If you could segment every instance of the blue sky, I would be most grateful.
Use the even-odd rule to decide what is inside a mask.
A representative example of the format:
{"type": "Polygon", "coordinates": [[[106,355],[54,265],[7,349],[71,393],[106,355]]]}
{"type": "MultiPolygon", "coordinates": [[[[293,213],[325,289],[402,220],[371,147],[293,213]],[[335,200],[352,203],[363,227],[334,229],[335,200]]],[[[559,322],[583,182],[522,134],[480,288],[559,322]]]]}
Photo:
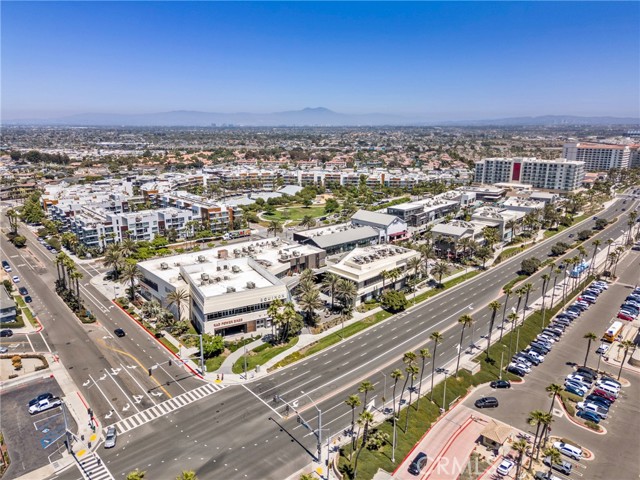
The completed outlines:
{"type": "Polygon", "coordinates": [[[391,113],[431,120],[471,119],[553,114],[640,116],[640,2],[506,2],[390,3],[168,2],[2,2],[2,115],[4,119],[51,117],[86,112],[141,113],[177,110],[269,112],[321,106],[345,113],[391,113]]]}

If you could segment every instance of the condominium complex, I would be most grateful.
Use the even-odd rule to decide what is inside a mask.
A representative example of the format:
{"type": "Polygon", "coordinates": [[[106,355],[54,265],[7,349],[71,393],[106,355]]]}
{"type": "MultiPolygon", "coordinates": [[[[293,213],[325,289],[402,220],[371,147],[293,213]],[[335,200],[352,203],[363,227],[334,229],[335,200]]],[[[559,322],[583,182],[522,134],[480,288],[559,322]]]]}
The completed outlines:
{"type": "Polygon", "coordinates": [[[584,176],[584,162],[564,159],[548,160],[533,158],[486,158],[475,163],[475,182],[482,184],[511,183],[519,183],[531,185],[536,188],[559,191],[572,191],[581,187],[584,176]]]}
{"type": "Polygon", "coordinates": [[[583,161],[585,165],[585,171],[590,172],[595,172],[606,171],[614,168],[621,169],[630,167],[630,160],[631,148],[626,145],[612,145],[593,143],[579,142],[581,143],[568,143],[563,146],[563,157],[569,160],[583,161]]]}

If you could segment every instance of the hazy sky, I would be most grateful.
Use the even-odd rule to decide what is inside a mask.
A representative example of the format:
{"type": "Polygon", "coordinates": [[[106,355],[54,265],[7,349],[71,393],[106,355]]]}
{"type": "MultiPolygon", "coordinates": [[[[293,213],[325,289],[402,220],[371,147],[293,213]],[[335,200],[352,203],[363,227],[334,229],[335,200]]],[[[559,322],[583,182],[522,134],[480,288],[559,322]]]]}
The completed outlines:
{"type": "Polygon", "coordinates": [[[618,2],[377,3],[359,2],[352,3],[114,2],[4,2],[2,6],[2,114],[4,119],[50,117],[86,112],[141,113],[175,110],[270,112],[320,106],[344,113],[392,113],[432,120],[470,119],[553,114],[640,116],[640,2],[618,2]]]}

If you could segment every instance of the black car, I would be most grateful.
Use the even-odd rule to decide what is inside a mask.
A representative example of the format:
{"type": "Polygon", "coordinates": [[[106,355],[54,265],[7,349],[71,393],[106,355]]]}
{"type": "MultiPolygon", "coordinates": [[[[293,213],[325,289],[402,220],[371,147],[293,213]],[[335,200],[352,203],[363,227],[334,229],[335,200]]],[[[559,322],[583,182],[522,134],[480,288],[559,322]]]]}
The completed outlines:
{"type": "Polygon", "coordinates": [[[611,402],[605,398],[594,394],[590,394],[585,398],[585,402],[590,402],[608,409],[611,406],[612,402],[611,402]]]}
{"type": "Polygon", "coordinates": [[[427,454],[423,452],[419,452],[411,463],[408,468],[408,472],[414,475],[419,475],[426,465],[427,463],[427,454]]]}
{"type": "Polygon", "coordinates": [[[490,383],[490,387],[493,388],[499,389],[506,388],[511,388],[511,383],[507,380],[496,380],[498,381],[493,381],[490,383]]]}
{"type": "Polygon", "coordinates": [[[587,375],[597,380],[598,376],[597,371],[594,370],[588,367],[582,366],[577,368],[576,372],[582,375],[587,375]]]}
{"type": "Polygon", "coordinates": [[[10,329],[5,329],[0,331],[0,337],[9,337],[13,336],[13,331],[10,329]]]}
{"type": "Polygon", "coordinates": [[[30,295],[26,295],[24,298],[25,303],[32,303],[32,297],[30,295]]]}
{"type": "Polygon", "coordinates": [[[20,294],[24,296],[28,295],[28,292],[27,288],[23,287],[20,287],[18,290],[20,294]]]}
{"type": "Polygon", "coordinates": [[[54,395],[50,393],[45,393],[41,394],[29,401],[28,406],[31,406],[36,404],[43,400],[47,400],[51,399],[55,396],[54,395]]]}
{"type": "Polygon", "coordinates": [[[476,408],[495,408],[499,406],[499,404],[498,400],[494,397],[483,397],[479,399],[474,403],[474,404],[476,408]]]}
{"type": "Polygon", "coordinates": [[[507,372],[512,373],[521,377],[524,377],[526,374],[526,372],[522,369],[514,365],[510,365],[512,366],[507,367],[507,372]]]}
{"type": "Polygon", "coordinates": [[[126,335],[124,330],[120,328],[118,328],[114,330],[114,334],[118,337],[124,337],[126,335]]]}

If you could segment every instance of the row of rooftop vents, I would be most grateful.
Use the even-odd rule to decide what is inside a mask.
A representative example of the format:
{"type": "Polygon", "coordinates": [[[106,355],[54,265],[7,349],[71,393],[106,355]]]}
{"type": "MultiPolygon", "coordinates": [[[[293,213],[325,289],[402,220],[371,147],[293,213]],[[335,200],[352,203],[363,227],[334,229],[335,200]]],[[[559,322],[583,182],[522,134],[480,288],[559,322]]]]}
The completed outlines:
{"type": "Polygon", "coordinates": [[[378,249],[373,252],[369,254],[363,255],[358,255],[354,256],[352,260],[357,264],[361,265],[362,264],[370,263],[382,258],[394,256],[395,255],[404,253],[404,249],[397,247],[390,247],[386,248],[378,249]]]}

